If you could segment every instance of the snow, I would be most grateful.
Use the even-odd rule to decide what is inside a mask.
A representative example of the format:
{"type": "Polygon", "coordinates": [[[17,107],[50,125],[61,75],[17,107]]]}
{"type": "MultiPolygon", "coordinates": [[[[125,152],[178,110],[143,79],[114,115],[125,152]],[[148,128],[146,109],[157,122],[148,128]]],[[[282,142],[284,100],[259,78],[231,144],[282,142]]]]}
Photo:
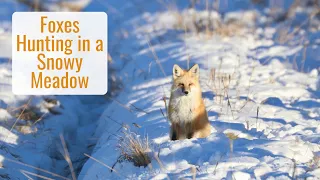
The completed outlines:
{"type": "Polygon", "coordinates": [[[238,179],[249,180],[251,178],[250,175],[250,174],[242,172],[236,171],[238,172],[229,172],[227,175],[226,179],[229,180],[238,179]]]}
{"type": "MultiPolygon", "coordinates": [[[[177,24],[174,12],[166,12],[146,13],[124,23],[123,28],[129,28],[128,24],[141,24],[128,35],[136,38],[135,41],[123,45],[123,49],[137,46],[138,50],[131,55],[134,61],[129,61],[119,73],[126,85],[124,89],[116,98],[117,102],[112,102],[105,110],[100,119],[96,135],[100,138],[92,156],[110,167],[115,163],[114,168],[121,176],[107,169],[93,159],[89,159],[84,166],[78,179],[132,179],[176,179],[183,178],[192,179],[192,167],[197,166],[196,179],[291,179],[294,171],[296,177],[316,178],[319,174],[315,170],[309,169],[309,164],[314,157],[313,153],[319,151],[318,140],[319,135],[316,127],[319,125],[318,98],[315,88],[318,80],[318,70],[314,69],[309,73],[305,73],[292,69],[292,63],[283,62],[283,58],[291,58],[303,49],[299,44],[293,47],[278,44],[272,39],[276,32],[275,27],[260,28],[256,33],[246,34],[241,37],[225,37],[213,36],[209,38],[202,34],[186,33],[175,29],[177,24]],[[207,139],[195,139],[176,141],[169,141],[169,124],[161,111],[166,109],[162,98],[170,96],[171,76],[173,64],[178,64],[182,67],[188,68],[188,57],[191,57],[190,68],[193,63],[200,63],[202,90],[211,123],[215,130],[207,139]],[[151,164],[152,169],[135,167],[129,162],[116,163],[117,159],[120,155],[117,149],[118,138],[112,135],[122,136],[121,131],[126,131],[121,124],[142,136],[147,135],[154,148],[153,151],[158,153],[163,169],[153,156],[151,164]],[[225,99],[220,103],[217,94],[219,89],[212,88],[213,82],[209,81],[212,67],[222,75],[232,75],[229,84],[229,93],[233,115],[225,99]],[[226,133],[232,133],[237,135],[237,139],[233,140],[233,154],[230,150],[226,133]],[[165,72],[163,74],[152,54],[148,41],[150,41],[165,72]],[[119,124],[105,120],[109,118],[116,120],[119,124]],[[133,106],[145,111],[133,110],[133,106]],[[132,123],[140,124],[138,128],[132,123]],[[257,108],[259,108],[259,113],[257,118],[257,108]]],[[[198,18],[207,16],[206,12],[198,12],[183,10],[183,16],[199,14],[198,18]]],[[[233,12],[224,16],[230,18],[237,17],[237,13],[233,12]]],[[[252,22],[254,18],[248,13],[247,18],[252,22]]],[[[190,19],[185,18],[185,24],[189,23],[190,19]]],[[[213,15],[214,18],[222,18],[217,16],[213,15]]]]}
{"type": "MultiPolygon", "coordinates": [[[[83,11],[107,11],[109,19],[109,50],[112,58],[110,76],[114,81],[109,96],[17,96],[11,93],[10,31],[6,23],[1,24],[0,38],[0,178],[27,179],[20,171],[23,170],[53,178],[58,178],[26,165],[37,167],[65,177],[71,178],[69,167],[64,157],[60,137],[61,133],[66,141],[70,156],[79,179],[87,180],[100,179],[191,179],[195,176],[200,179],[319,179],[320,126],[320,94],[318,30],[312,33],[307,27],[295,34],[291,44],[278,42],[280,23],[273,23],[268,14],[270,9],[258,7],[253,10],[244,7],[252,4],[247,0],[234,2],[230,0],[219,6],[224,15],[214,11],[208,13],[204,4],[200,2],[199,9],[188,9],[186,1],[177,1],[173,8],[167,8],[161,2],[140,0],[136,1],[112,0],[106,2],[98,0],[90,2],[85,0],[75,5],[86,6],[83,11]],[[200,82],[203,96],[210,122],[213,128],[211,135],[203,139],[169,140],[169,123],[166,116],[165,98],[168,105],[172,80],[172,68],[175,63],[186,69],[196,63],[200,64],[200,82]],[[120,161],[119,142],[124,132],[132,132],[142,139],[149,137],[151,164],[145,167],[136,167],[132,162],[120,161]],[[237,30],[237,35],[196,33],[195,21],[205,28],[209,14],[212,21],[230,22],[235,21],[245,28],[237,30]],[[12,110],[26,104],[44,117],[30,127],[30,122],[18,118],[12,110]],[[314,44],[306,47],[306,58],[304,54],[305,46],[296,40],[302,37],[307,39],[314,44]]],[[[313,9],[309,7],[301,7],[295,10],[300,15],[293,21],[296,23],[313,9]]],[[[51,10],[66,10],[53,5],[48,5],[51,10]]],[[[11,21],[9,17],[0,17],[3,22],[11,21]]],[[[315,19],[310,26],[319,26],[315,19]]],[[[17,8],[22,10],[26,7],[22,5],[17,8]]],[[[290,6],[285,3],[284,8],[290,6]]]]}

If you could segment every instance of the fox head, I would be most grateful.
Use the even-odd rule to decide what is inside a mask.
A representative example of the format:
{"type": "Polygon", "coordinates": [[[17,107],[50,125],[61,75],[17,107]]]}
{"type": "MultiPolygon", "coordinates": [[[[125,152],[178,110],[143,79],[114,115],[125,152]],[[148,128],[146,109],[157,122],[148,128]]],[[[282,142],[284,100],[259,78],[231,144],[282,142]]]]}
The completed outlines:
{"type": "Polygon", "coordinates": [[[188,70],[185,70],[181,68],[177,65],[175,64],[173,67],[173,79],[174,81],[173,86],[173,90],[176,92],[180,95],[188,95],[199,92],[200,88],[199,81],[199,67],[197,63],[188,70]]]}

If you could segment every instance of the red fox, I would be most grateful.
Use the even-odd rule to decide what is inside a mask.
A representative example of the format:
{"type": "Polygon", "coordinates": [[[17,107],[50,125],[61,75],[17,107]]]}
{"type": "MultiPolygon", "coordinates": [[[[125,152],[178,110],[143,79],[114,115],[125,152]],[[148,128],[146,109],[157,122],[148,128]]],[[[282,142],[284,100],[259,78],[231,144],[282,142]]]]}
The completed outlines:
{"type": "Polygon", "coordinates": [[[198,64],[196,64],[187,71],[181,68],[177,65],[173,65],[173,84],[171,89],[171,93],[168,111],[169,112],[168,116],[171,123],[170,136],[171,140],[187,139],[194,138],[204,138],[210,135],[211,131],[211,126],[208,120],[207,112],[202,98],[202,93],[199,82],[199,68],[198,64]]]}

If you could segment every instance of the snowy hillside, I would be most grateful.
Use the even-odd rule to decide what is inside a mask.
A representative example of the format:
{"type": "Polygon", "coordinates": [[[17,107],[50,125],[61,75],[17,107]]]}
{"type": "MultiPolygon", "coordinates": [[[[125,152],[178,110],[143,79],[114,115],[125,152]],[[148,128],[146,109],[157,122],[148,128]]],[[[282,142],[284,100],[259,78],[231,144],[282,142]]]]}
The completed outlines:
{"type": "MultiPolygon", "coordinates": [[[[187,9],[176,11],[169,9],[170,11],[146,12],[124,22],[123,29],[133,27],[128,36],[131,41],[128,47],[135,45],[137,50],[129,55],[130,59],[120,73],[125,85],[123,90],[106,109],[100,119],[95,135],[100,137],[91,158],[87,161],[79,175],[79,179],[174,179],[187,178],[192,179],[195,175],[197,179],[319,179],[320,126],[319,95],[317,88],[319,61],[317,52],[319,48],[316,44],[311,47],[295,42],[299,37],[310,38],[309,42],[318,42],[317,30],[311,33],[308,28],[300,28],[290,43],[279,43],[276,37],[280,36],[279,25],[267,16],[266,9],[262,11],[237,11],[227,12],[223,17],[214,11],[210,15],[204,10],[187,9]],[[169,141],[169,124],[166,118],[163,97],[168,101],[172,79],[172,68],[175,63],[186,69],[195,63],[200,64],[202,90],[210,121],[215,130],[208,138],[177,141],[169,141]],[[146,137],[151,145],[148,151],[152,163],[146,167],[135,167],[134,163],[123,160],[121,154],[121,141],[129,135],[140,137],[143,143],[146,137]],[[206,21],[209,15],[213,23],[215,18],[225,22],[238,22],[212,34],[206,32],[206,21]],[[199,23],[203,23],[204,30],[201,30],[199,23]],[[234,145],[230,149],[230,140],[234,145]]],[[[292,21],[299,21],[300,16],[305,16],[312,11],[312,7],[302,6],[296,9],[297,14],[292,21]]],[[[151,3],[144,6],[142,2],[139,7],[143,10],[150,9],[151,3]]]]}
{"type": "MultiPolygon", "coordinates": [[[[312,1],[299,1],[227,0],[214,1],[198,0],[159,1],[139,0],[92,0],[83,11],[104,11],[108,13],[109,28],[110,78],[110,90],[106,96],[77,96],[23,97],[13,95],[11,91],[11,63],[6,54],[8,50],[1,51],[0,68],[0,179],[24,179],[31,178],[73,179],[71,163],[78,180],[129,179],[278,179],[320,179],[320,80],[319,75],[320,61],[319,56],[320,30],[319,7],[312,1]],[[208,138],[170,141],[169,136],[170,123],[167,118],[166,106],[169,101],[172,78],[172,70],[174,63],[186,69],[197,63],[200,67],[200,82],[210,122],[214,130],[208,138]],[[151,163],[145,166],[139,166],[133,155],[125,156],[124,151],[130,150],[130,141],[139,141],[145,151],[144,160],[151,163]],[[65,150],[71,155],[69,162],[65,150]]],[[[0,36],[0,47],[6,47],[7,39],[3,41],[0,36]]],[[[3,28],[3,37],[11,31],[3,28]]],[[[50,10],[56,10],[54,6],[48,6],[50,10]]]]}

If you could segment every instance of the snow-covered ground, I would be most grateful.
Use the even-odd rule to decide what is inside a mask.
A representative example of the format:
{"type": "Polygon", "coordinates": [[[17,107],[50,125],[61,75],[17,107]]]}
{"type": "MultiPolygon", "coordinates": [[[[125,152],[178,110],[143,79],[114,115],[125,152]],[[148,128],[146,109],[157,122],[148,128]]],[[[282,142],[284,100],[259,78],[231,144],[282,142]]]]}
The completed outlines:
{"type": "MultiPolygon", "coordinates": [[[[319,45],[320,40],[318,16],[313,17],[311,23],[304,23],[307,16],[314,11],[313,7],[299,7],[295,9],[296,15],[287,27],[301,27],[296,30],[290,28],[287,36],[280,30],[285,23],[276,21],[266,15],[272,11],[261,5],[253,6],[249,0],[231,1],[221,1],[222,15],[214,11],[209,14],[206,10],[205,1],[198,1],[197,10],[188,9],[189,1],[181,0],[176,2],[140,0],[131,1],[123,0],[94,0],[83,11],[107,11],[109,19],[109,52],[112,58],[112,77],[121,81],[121,86],[111,84],[120,92],[115,96],[102,97],[98,96],[75,96],[29,97],[14,96],[11,92],[11,62],[6,58],[0,59],[0,117],[1,121],[0,142],[0,177],[4,179],[27,179],[21,172],[27,171],[55,179],[61,178],[26,166],[26,164],[41,168],[71,179],[70,171],[61,144],[60,133],[64,136],[74,167],[78,167],[78,179],[90,180],[101,179],[193,179],[194,175],[199,179],[320,179],[320,117],[319,45]],[[200,81],[210,122],[214,129],[209,138],[169,141],[169,123],[165,116],[166,109],[163,97],[168,101],[172,79],[172,68],[175,63],[184,68],[190,67],[197,62],[200,66],[200,81]],[[124,133],[130,133],[142,138],[148,137],[151,147],[148,153],[151,158],[151,165],[144,167],[136,167],[132,162],[118,161],[120,156],[119,143],[124,133]],[[36,112],[45,117],[34,125],[21,120],[11,110],[27,103],[36,112]],[[207,19],[215,22],[221,20],[229,26],[216,30],[206,30],[207,19]],[[232,141],[228,138],[231,132],[237,137],[232,141]],[[17,120],[16,128],[10,129],[17,120]],[[95,145],[92,153],[89,148],[95,145]],[[84,153],[91,156],[88,160],[84,153]],[[229,147],[233,141],[233,148],[229,147]]],[[[283,7],[288,8],[291,1],[284,1],[283,7]]],[[[281,16],[280,12],[276,16],[281,16]]]]}
{"type": "MultiPolygon", "coordinates": [[[[320,113],[319,90],[316,89],[318,76],[319,59],[311,53],[307,54],[304,70],[301,70],[302,52],[303,46],[299,44],[292,45],[282,44],[275,41],[277,25],[263,26],[269,19],[259,11],[239,11],[226,13],[224,18],[236,18],[238,22],[242,21],[247,25],[260,23],[259,27],[252,31],[246,29],[238,36],[233,37],[214,35],[208,37],[206,33],[196,34],[192,29],[193,17],[200,18],[209,16],[207,12],[203,11],[185,10],[178,12],[182,15],[178,19],[173,11],[146,12],[126,21],[123,28],[133,27],[129,31],[130,44],[136,44],[136,52],[130,55],[131,59],[119,73],[125,85],[123,90],[106,109],[99,121],[96,136],[100,137],[91,158],[87,161],[79,175],[79,179],[178,179],[183,178],[192,179],[194,174],[192,170],[196,166],[196,179],[305,179],[316,179],[320,177],[319,171],[320,113]],[[171,73],[173,65],[178,64],[186,69],[190,65],[196,63],[200,64],[202,90],[210,121],[215,130],[208,138],[177,141],[169,141],[169,124],[162,112],[165,108],[163,97],[169,98],[172,79],[171,73]],[[145,167],[136,167],[130,162],[116,162],[120,156],[118,145],[122,135],[121,131],[127,131],[136,134],[142,138],[147,137],[152,145],[151,166],[145,167]],[[238,137],[233,142],[233,154],[231,150],[227,133],[232,133],[238,137]],[[178,27],[181,22],[191,31],[184,32],[183,28],[178,27]],[[295,70],[293,64],[295,56],[298,65],[295,70]],[[105,166],[114,167],[113,173],[105,166]],[[231,102],[228,106],[227,93],[231,102]],[[252,18],[253,13],[258,20],[252,18]]],[[[144,7],[142,2],[139,7],[143,10],[148,9],[149,5],[144,7]]],[[[210,18],[222,18],[213,12],[210,18]]],[[[312,48],[318,50],[316,44],[312,48]]]]}

